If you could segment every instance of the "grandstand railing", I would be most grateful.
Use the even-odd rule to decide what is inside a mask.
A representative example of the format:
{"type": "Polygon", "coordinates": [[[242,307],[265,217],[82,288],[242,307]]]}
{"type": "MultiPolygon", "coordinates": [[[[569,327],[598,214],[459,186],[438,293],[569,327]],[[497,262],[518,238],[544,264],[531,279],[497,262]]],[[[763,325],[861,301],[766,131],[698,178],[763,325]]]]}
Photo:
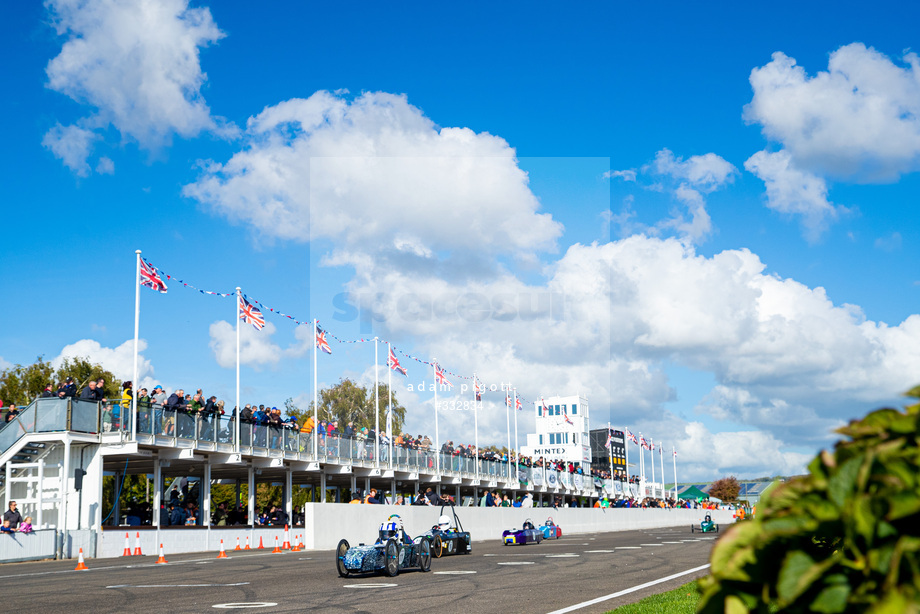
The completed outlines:
{"type": "MultiPolygon", "coordinates": [[[[514,478],[526,489],[601,490],[612,496],[628,492],[627,485],[615,486],[611,480],[597,480],[587,476],[538,467],[510,466],[507,461],[493,461],[394,446],[391,463],[389,446],[380,444],[378,461],[374,456],[377,449],[372,441],[335,435],[301,433],[297,428],[244,422],[240,424],[239,452],[247,455],[380,468],[484,481],[508,481],[514,478]],[[314,437],[318,437],[317,456],[313,455],[314,437]]],[[[129,420],[121,419],[129,413],[117,402],[105,404],[76,398],[37,398],[14,419],[0,428],[0,455],[29,433],[69,431],[107,436],[117,435],[121,441],[131,441],[134,437],[129,420]]],[[[237,451],[235,439],[236,424],[233,416],[220,415],[206,416],[196,413],[149,407],[137,412],[136,441],[145,444],[232,453],[237,451]]]]}

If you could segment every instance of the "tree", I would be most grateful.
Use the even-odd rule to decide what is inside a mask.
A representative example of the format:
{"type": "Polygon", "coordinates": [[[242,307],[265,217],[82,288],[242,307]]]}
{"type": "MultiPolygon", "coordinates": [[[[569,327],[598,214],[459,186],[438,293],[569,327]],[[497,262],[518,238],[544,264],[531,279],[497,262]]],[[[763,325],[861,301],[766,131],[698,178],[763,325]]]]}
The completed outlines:
{"type": "MultiPolygon", "coordinates": [[[[342,428],[349,422],[353,422],[356,429],[365,428],[374,429],[376,421],[376,409],[373,391],[358,385],[349,379],[342,379],[336,386],[319,391],[319,420],[337,420],[342,428]]],[[[380,426],[381,430],[386,430],[386,413],[389,401],[389,388],[384,384],[379,384],[378,389],[380,426]]],[[[406,409],[399,404],[394,391],[393,398],[393,412],[392,425],[394,433],[401,433],[404,422],[406,409]]],[[[313,402],[307,410],[302,410],[294,404],[292,399],[286,399],[285,404],[288,415],[295,416],[301,425],[308,416],[313,414],[313,402]]]]}
{"type": "Polygon", "coordinates": [[[738,481],[733,475],[726,478],[722,478],[713,483],[709,490],[709,495],[724,502],[730,503],[736,501],[740,493],[740,485],[738,481]]]}
{"type": "Polygon", "coordinates": [[[60,367],[55,371],[50,363],[44,361],[40,355],[33,364],[24,366],[18,364],[0,372],[0,398],[7,404],[12,403],[23,406],[27,405],[35,398],[39,396],[49,383],[55,388],[69,376],[73,378],[79,391],[91,379],[97,380],[101,378],[105,380],[104,393],[106,398],[118,398],[121,393],[121,382],[109,371],[97,364],[91,363],[88,358],[65,358],[60,367]]]}

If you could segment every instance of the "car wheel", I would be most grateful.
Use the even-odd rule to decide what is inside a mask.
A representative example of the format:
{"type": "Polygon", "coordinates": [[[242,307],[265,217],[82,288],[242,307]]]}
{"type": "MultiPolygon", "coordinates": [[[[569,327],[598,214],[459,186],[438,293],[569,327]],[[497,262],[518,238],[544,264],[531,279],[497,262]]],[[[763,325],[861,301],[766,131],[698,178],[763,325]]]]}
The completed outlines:
{"type": "Polygon", "coordinates": [[[432,555],[436,558],[441,558],[443,553],[444,547],[443,542],[439,535],[434,535],[432,542],[432,549],[431,547],[432,555]]]}
{"type": "Polygon", "coordinates": [[[719,531],[719,527],[716,523],[716,525],[714,525],[714,531],[718,533],[719,531]]]}
{"type": "Polygon", "coordinates": [[[336,567],[340,577],[347,577],[350,572],[345,566],[345,556],[350,546],[346,539],[342,539],[338,544],[336,551],[336,567]]]}
{"type": "Polygon", "coordinates": [[[395,540],[390,539],[385,546],[385,569],[388,576],[394,577],[398,574],[399,564],[399,548],[395,540]]]}
{"type": "Polygon", "coordinates": [[[429,542],[426,540],[421,540],[419,543],[419,551],[418,555],[419,567],[422,572],[426,572],[430,570],[431,562],[431,551],[429,542]]]}
{"type": "Polygon", "coordinates": [[[693,524],[691,527],[691,533],[695,533],[695,527],[693,524]]]}

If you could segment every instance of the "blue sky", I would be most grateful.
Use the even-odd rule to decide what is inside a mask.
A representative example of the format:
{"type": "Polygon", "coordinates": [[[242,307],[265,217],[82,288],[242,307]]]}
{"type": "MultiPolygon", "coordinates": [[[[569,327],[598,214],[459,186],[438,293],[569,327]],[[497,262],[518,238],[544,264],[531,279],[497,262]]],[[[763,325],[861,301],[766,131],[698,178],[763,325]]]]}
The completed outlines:
{"type": "MultiPolygon", "coordinates": [[[[2,150],[5,242],[0,264],[6,326],[0,332],[0,366],[85,354],[130,378],[135,248],[164,272],[203,289],[228,293],[239,284],[247,295],[305,322],[315,316],[341,339],[380,336],[404,351],[490,383],[513,382],[527,400],[582,391],[590,401],[595,425],[626,425],[678,450],[683,476],[696,479],[801,472],[811,454],[833,441],[831,429],[880,405],[898,403],[920,367],[916,203],[920,157],[920,77],[913,49],[918,8],[901,4],[812,3],[622,6],[607,3],[438,6],[427,4],[195,3],[173,0],[142,8],[122,1],[62,1],[4,6],[3,33],[6,145],[2,150]],[[342,316],[342,300],[378,315],[370,327],[342,316]],[[405,309],[428,301],[440,307],[430,316],[405,309]]],[[[170,284],[169,294],[142,293],[143,381],[212,392],[233,403],[233,302],[170,284]]],[[[269,313],[267,330],[244,332],[243,401],[279,405],[289,396],[305,404],[313,394],[308,333],[269,313]]],[[[321,385],[346,377],[373,381],[373,347],[333,344],[334,355],[319,362],[321,385]]],[[[433,432],[432,400],[403,384],[397,393],[409,408],[409,430],[433,432]]],[[[481,424],[480,441],[501,443],[505,424],[500,395],[490,395],[481,424]]],[[[440,417],[443,440],[469,431],[471,415],[456,411],[440,417]]],[[[430,374],[406,358],[412,384],[430,374]]]]}

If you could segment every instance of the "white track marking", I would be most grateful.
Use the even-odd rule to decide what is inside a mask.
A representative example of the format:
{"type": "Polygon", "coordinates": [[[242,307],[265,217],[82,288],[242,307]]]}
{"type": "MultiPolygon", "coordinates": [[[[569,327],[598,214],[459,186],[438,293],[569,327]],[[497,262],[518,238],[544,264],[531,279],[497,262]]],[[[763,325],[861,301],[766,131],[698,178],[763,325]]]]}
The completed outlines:
{"type": "Polygon", "coordinates": [[[563,614],[577,610],[625,595],[693,573],[709,568],[709,564],[705,565],[674,574],[620,591],[588,601],[551,612],[550,614],[563,614]]]}

